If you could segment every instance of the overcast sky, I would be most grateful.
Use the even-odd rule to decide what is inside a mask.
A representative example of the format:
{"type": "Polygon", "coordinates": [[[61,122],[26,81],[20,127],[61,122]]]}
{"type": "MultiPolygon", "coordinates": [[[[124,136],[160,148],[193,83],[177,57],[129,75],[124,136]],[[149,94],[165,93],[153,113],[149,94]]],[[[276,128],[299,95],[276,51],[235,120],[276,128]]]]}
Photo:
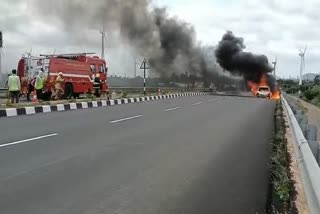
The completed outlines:
{"type": "MultiPolygon", "coordinates": [[[[283,0],[279,1],[273,0],[160,0],[154,0],[152,4],[168,7],[170,14],[190,23],[195,27],[198,41],[206,45],[216,45],[226,30],[232,30],[235,35],[243,37],[248,51],[267,55],[271,62],[276,55],[278,59],[278,75],[284,77],[298,77],[300,60],[298,54],[299,49],[303,49],[308,42],[308,49],[306,55],[306,72],[320,73],[320,31],[318,27],[320,23],[320,0],[283,0]]],[[[100,45],[101,40],[99,32],[88,32],[89,42],[84,41],[80,44],[71,37],[66,35],[60,25],[54,22],[46,23],[35,15],[28,7],[29,0],[0,0],[0,28],[4,35],[4,47],[2,51],[2,69],[7,72],[14,68],[22,54],[31,50],[34,55],[41,53],[55,53],[93,51],[101,54],[100,45]]],[[[133,61],[131,56],[125,51],[126,47],[108,45],[106,50],[111,74],[133,76],[133,61]]],[[[43,0],[44,5],[47,0],[43,0]]]]}

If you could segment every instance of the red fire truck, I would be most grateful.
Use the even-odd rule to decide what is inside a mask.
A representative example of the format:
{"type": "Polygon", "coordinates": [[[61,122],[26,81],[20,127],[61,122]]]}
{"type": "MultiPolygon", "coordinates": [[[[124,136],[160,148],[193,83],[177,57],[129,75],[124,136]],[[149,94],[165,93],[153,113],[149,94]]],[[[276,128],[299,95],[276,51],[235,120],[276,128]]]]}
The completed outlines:
{"type": "Polygon", "coordinates": [[[77,54],[69,54],[47,55],[40,55],[40,57],[33,57],[29,55],[21,58],[18,64],[18,75],[20,78],[24,77],[30,80],[34,79],[39,71],[43,71],[44,83],[44,92],[47,93],[53,92],[56,78],[61,71],[63,73],[65,94],[66,97],[77,97],[81,94],[93,92],[93,83],[95,75],[99,73],[101,82],[101,93],[105,93],[108,89],[107,82],[107,73],[108,69],[105,60],[96,56],[92,56],[93,53],[81,53],[77,54]]]}

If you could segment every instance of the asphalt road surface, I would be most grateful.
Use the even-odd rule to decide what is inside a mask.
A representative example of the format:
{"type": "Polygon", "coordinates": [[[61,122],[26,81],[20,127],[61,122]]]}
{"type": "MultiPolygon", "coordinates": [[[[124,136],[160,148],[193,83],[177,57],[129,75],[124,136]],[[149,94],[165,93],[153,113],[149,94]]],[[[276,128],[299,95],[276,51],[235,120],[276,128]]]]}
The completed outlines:
{"type": "Polygon", "coordinates": [[[263,213],[266,204],[269,174],[268,169],[268,161],[273,130],[273,116],[275,103],[266,99],[208,96],[197,96],[130,104],[111,107],[6,118],[0,118],[0,214],[7,214],[136,214],[196,214],[263,213]]]}

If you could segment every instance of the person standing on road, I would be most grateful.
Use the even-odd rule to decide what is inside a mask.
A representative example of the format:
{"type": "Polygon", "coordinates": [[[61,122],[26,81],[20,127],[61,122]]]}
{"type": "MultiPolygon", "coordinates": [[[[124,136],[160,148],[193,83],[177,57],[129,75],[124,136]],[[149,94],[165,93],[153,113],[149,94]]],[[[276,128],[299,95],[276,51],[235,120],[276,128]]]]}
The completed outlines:
{"type": "Polygon", "coordinates": [[[14,69],[13,71],[12,69],[12,75],[9,76],[8,81],[8,88],[10,93],[11,101],[12,105],[13,104],[15,99],[16,103],[19,103],[19,96],[21,88],[20,79],[16,74],[18,72],[14,69]]]}
{"type": "Polygon", "coordinates": [[[33,77],[33,78],[29,80],[28,86],[27,101],[31,101],[30,97],[30,93],[31,95],[32,93],[35,89],[35,85],[36,77],[33,77]]]}
{"type": "Polygon", "coordinates": [[[43,88],[43,84],[42,71],[39,71],[39,72],[36,78],[35,85],[36,93],[37,95],[37,99],[40,100],[42,99],[43,88]]]}
{"type": "Polygon", "coordinates": [[[22,96],[24,96],[28,94],[28,78],[25,76],[24,75],[21,79],[21,94],[20,96],[24,95],[22,96]]]}
{"type": "Polygon", "coordinates": [[[96,97],[100,97],[101,93],[101,82],[100,75],[98,72],[95,76],[93,84],[94,92],[94,93],[96,97]]]}
{"type": "Polygon", "coordinates": [[[55,96],[54,94],[55,99],[60,99],[64,93],[63,86],[64,81],[63,77],[63,73],[61,72],[60,71],[56,79],[55,86],[55,96]]]}
{"type": "Polygon", "coordinates": [[[210,92],[213,92],[214,88],[214,83],[213,85],[212,81],[209,87],[210,92]]]}

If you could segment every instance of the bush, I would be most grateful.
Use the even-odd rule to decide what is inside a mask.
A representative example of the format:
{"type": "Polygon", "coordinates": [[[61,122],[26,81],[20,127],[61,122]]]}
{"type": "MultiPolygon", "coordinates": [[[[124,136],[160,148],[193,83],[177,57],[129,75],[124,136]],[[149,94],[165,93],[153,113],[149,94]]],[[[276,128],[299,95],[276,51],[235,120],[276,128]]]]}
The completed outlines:
{"type": "Polygon", "coordinates": [[[311,102],[310,100],[310,102],[315,105],[318,106],[320,106],[320,96],[315,97],[311,102]]]}
{"type": "Polygon", "coordinates": [[[122,91],[122,98],[127,98],[128,93],[124,91],[123,93],[122,91]]]}
{"type": "Polygon", "coordinates": [[[294,94],[298,92],[299,89],[296,87],[290,87],[286,89],[286,93],[290,94],[294,94]]]}
{"type": "Polygon", "coordinates": [[[313,86],[311,90],[311,91],[315,96],[319,96],[320,94],[320,86],[316,85],[317,86],[313,86]]]}
{"type": "Polygon", "coordinates": [[[306,92],[305,90],[303,94],[305,98],[309,101],[313,100],[317,95],[317,94],[312,92],[312,90],[306,90],[306,92]]]}

